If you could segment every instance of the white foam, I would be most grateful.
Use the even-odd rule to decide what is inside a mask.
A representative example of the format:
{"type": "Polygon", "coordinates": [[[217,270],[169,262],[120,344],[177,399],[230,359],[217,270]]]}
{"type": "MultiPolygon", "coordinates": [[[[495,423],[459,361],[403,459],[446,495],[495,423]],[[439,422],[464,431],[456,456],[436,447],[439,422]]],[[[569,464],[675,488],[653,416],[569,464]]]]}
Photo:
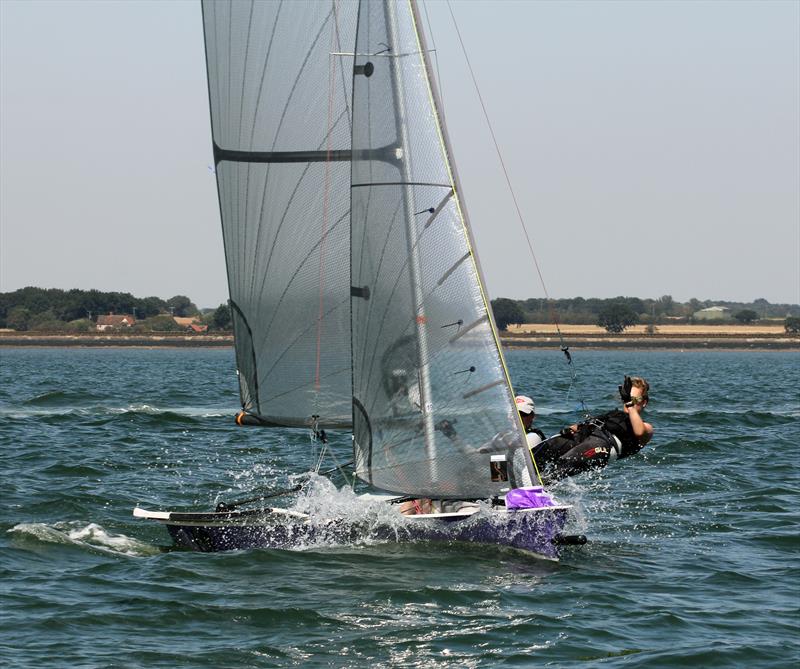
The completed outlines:
{"type": "Polygon", "coordinates": [[[79,521],[65,521],[52,524],[38,523],[19,523],[7,531],[22,536],[31,536],[44,543],[72,544],[111,554],[138,557],[158,554],[161,550],[156,546],[122,534],[114,534],[107,531],[101,526],[95,523],[83,523],[79,521]]]}
{"type": "Polygon", "coordinates": [[[0,417],[19,419],[38,417],[67,416],[85,416],[92,417],[113,416],[131,414],[142,414],[154,416],[170,413],[191,418],[225,417],[229,412],[223,409],[207,407],[158,407],[147,404],[131,404],[126,406],[78,406],[66,407],[62,406],[52,407],[0,407],[0,417]]]}

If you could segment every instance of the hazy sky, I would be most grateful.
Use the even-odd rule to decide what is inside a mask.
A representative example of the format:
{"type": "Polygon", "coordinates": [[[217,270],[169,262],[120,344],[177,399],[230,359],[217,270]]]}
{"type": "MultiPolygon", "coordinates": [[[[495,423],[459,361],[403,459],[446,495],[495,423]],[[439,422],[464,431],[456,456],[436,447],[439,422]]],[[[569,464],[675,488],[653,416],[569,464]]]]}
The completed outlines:
{"type": "MultiPolygon", "coordinates": [[[[551,297],[659,297],[800,302],[800,2],[504,2],[454,1],[454,10],[530,233],[551,297]]],[[[30,286],[128,291],[138,296],[187,294],[200,306],[215,306],[228,298],[212,161],[199,2],[0,1],[0,292],[30,286]]],[[[444,2],[426,3],[441,77],[448,127],[491,297],[537,297],[543,295],[444,2]]]]}

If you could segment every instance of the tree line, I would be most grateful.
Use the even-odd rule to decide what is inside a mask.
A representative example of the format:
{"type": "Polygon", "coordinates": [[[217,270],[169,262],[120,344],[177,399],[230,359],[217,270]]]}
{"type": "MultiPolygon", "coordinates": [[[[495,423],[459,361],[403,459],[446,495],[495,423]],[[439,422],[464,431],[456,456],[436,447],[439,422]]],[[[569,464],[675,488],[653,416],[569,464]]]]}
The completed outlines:
{"type": "MultiPolygon", "coordinates": [[[[227,304],[201,312],[188,296],[177,295],[165,300],[155,296],[138,298],[129,293],[74,289],[68,290],[27,287],[11,292],[0,293],[0,328],[43,331],[93,331],[98,316],[108,314],[130,314],[137,320],[136,331],[168,331],[181,329],[171,317],[194,316],[214,330],[226,331],[231,329],[231,312],[227,304]]],[[[680,322],[691,323],[697,311],[712,306],[727,306],[734,320],[745,323],[766,319],[785,319],[788,332],[800,330],[800,304],[772,304],[762,297],[749,303],[692,299],[684,303],[676,301],[668,294],[655,299],[630,297],[600,298],[566,298],[551,300],[540,298],[517,300],[499,297],[491,302],[496,322],[502,330],[511,324],[532,323],[597,324],[611,332],[619,332],[638,323],[655,326],[659,324],[680,322]]]]}
{"type": "Polygon", "coordinates": [[[176,331],[181,329],[171,317],[196,317],[211,329],[229,330],[231,326],[230,308],[224,303],[215,309],[200,311],[188,296],[177,295],[165,300],[155,296],[138,298],[129,293],[73,289],[69,290],[26,287],[15,291],[0,293],[0,328],[9,328],[21,331],[31,330],[42,331],[72,331],[77,332],[94,330],[98,316],[112,314],[133,316],[137,323],[135,329],[139,331],[176,331]]]}
{"type": "MultiPolygon", "coordinates": [[[[746,324],[768,319],[785,319],[786,330],[793,333],[800,316],[800,304],[772,304],[762,297],[749,303],[718,300],[699,300],[694,298],[684,303],[676,301],[668,294],[656,299],[619,296],[612,298],[584,298],[580,297],[548,300],[544,298],[530,298],[522,300],[499,298],[490,301],[499,329],[506,329],[510,324],[559,322],[565,324],[597,325],[611,332],[622,332],[627,327],[641,323],[650,326],[668,323],[690,323],[699,322],[695,316],[696,312],[712,306],[728,307],[731,320],[746,324]]],[[[714,323],[705,319],[704,323],[714,323]]]]}

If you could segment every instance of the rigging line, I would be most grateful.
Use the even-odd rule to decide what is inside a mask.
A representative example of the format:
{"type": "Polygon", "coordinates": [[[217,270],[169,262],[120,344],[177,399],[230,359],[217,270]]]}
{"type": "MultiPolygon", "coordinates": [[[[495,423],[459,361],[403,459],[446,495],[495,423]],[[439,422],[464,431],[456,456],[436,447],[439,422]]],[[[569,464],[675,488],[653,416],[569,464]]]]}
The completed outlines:
{"type": "Polygon", "coordinates": [[[314,451],[316,451],[316,444],[319,440],[321,444],[318,454],[313,455],[316,462],[313,469],[314,473],[318,474],[327,449],[327,440],[324,436],[324,431],[320,432],[319,427],[319,415],[316,414],[312,416],[311,433],[311,440],[314,445],[315,443],[314,451]]]}
{"type": "MultiPolygon", "coordinates": [[[[317,473],[322,476],[339,471],[344,479],[346,484],[349,486],[355,485],[355,479],[352,484],[348,478],[344,468],[349,464],[353,464],[352,461],[340,464],[332,448],[327,448],[327,452],[336,467],[327,470],[321,473],[317,470],[317,473]]],[[[322,465],[322,459],[320,456],[320,461],[318,467],[322,465]]]]}
{"type": "MultiPolygon", "coordinates": [[[[319,248],[319,304],[317,322],[315,377],[314,385],[315,389],[314,406],[317,411],[319,402],[322,334],[324,302],[325,243],[328,232],[328,223],[330,204],[330,193],[332,137],[333,100],[337,58],[328,57],[329,75],[326,154],[324,181],[321,241],[319,248]]],[[[331,51],[336,41],[337,14],[335,0],[333,6],[334,19],[331,28],[331,51]]],[[[320,454],[320,465],[324,450],[324,446],[320,454]]]]}
{"type": "Polygon", "coordinates": [[[568,354],[568,348],[565,343],[560,327],[557,315],[553,306],[553,302],[549,295],[543,275],[526,225],[501,151],[482,95],[452,8],[450,0],[446,0],[448,8],[472,81],[481,106],[485,120],[491,136],[504,176],[511,197],[532,258],[544,293],[551,311],[551,317],[556,327],[562,351],[566,353],[574,382],[576,378],[575,369],[568,354]]]}
{"type": "MultiPolygon", "coordinates": [[[[341,89],[348,120],[348,127],[352,134],[352,119],[350,113],[350,106],[351,100],[347,93],[348,89],[348,79],[346,75],[346,67],[340,68],[341,76],[341,89]]],[[[339,22],[340,21],[338,8],[339,6],[339,0],[333,0],[334,3],[335,41],[337,49],[342,50],[342,37],[339,22]]]]}
{"type": "Polygon", "coordinates": [[[446,1],[466,63],[483,112],[484,118],[486,122],[510,193],[531,255],[533,260],[545,295],[549,301],[550,299],[540,267],[519,205],[495,134],[472,66],[449,0],[446,1]]]}
{"type": "Polygon", "coordinates": [[[436,77],[438,85],[440,99],[444,105],[444,96],[439,66],[438,55],[434,35],[428,11],[428,3],[424,0],[423,0],[422,4],[428,26],[428,34],[431,38],[431,49],[434,55],[436,71],[436,77]]]}

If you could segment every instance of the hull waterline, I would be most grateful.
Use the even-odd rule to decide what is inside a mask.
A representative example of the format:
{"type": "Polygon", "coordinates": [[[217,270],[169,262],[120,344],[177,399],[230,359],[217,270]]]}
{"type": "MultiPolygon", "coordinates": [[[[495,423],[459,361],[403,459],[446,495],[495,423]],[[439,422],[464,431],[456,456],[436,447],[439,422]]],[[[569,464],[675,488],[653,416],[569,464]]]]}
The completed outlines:
{"type": "Polygon", "coordinates": [[[494,509],[480,513],[431,514],[423,516],[399,516],[395,522],[373,522],[338,519],[315,520],[308,516],[276,508],[242,512],[189,514],[136,510],[133,515],[165,524],[176,546],[203,552],[211,552],[260,548],[295,549],[314,546],[374,542],[404,543],[419,542],[465,542],[510,547],[550,559],[557,559],[559,545],[567,519],[569,506],[550,507],[518,510],[494,509]]]}

